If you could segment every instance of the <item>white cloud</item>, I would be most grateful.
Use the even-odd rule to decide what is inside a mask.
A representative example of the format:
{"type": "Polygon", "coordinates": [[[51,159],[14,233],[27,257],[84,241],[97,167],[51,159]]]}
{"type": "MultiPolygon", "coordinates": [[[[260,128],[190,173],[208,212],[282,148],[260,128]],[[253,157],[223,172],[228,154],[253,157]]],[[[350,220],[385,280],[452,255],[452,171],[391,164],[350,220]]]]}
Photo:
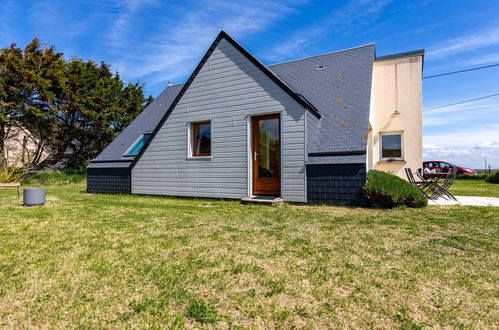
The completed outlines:
{"type": "MultiPolygon", "coordinates": [[[[254,33],[264,31],[270,26],[294,11],[296,6],[302,5],[304,0],[237,0],[204,0],[184,2],[153,0],[76,0],[58,3],[54,0],[40,0],[25,8],[32,24],[42,39],[62,45],[67,57],[73,55],[67,50],[74,50],[80,56],[98,61],[104,60],[114,66],[125,79],[135,80],[140,79],[151,84],[184,78],[191,72],[218,32],[222,29],[239,39],[243,38],[254,33]],[[84,16],[78,12],[81,6],[85,8],[84,16]]],[[[8,0],[4,2],[0,1],[0,18],[7,9],[15,2],[8,0]]],[[[4,30],[5,23],[0,19],[0,33],[4,30]]]]}
{"type": "Polygon", "coordinates": [[[491,149],[497,149],[499,153],[499,141],[486,141],[481,143],[480,143],[475,146],[475,149],[484,149],[482,150],[491,149]]]}
{"type": "MultiPolygon", "coordinates": [[[[135,50],[122,58],[115,65],[126,77],[134,79],[147,76],[150,83],[155,83],[179,78],[189,74],[220,30],[224,30],[235,37],[240,38],[261,31],[293,11],[293,7],[278,1],[244,1],[234,2],[226,0],[200,1],[197,7],[181,13],[174,21],[166,21],[156,25],[156,31],[133,46],[135,50]]],[[[116,43],[122,38],[126,42],[126,34],[120,38],[115,38],[116,43]]]]}
{"type": "Polygon", "coordinates": [[[499,63],[499,53],[490,53],[492,54],[488,54],[470,59],[465,61],[464,63],[468,65],[482,65],[486,64],[499,63]]]}
{"type": "Polygon", "coordinates": [[[491,147],[486,148],[477,146],[465,148],[449,147],[441,145],[423,145],[423,159],[428,161],[433,160],[437,160],[448,161],[465,167],[469,167],[479,169],[483,169],[485,166],[485,159],[488,165],[489,163],[492,169],[499,169],[499,142],[495,141],[496,142],[484,142],[484,144],[491,144],[491,147]]]}
{"type": "Polygon", "coordinates": [[[499,122],[496,117],[499,109],[499,97],[497,97],[438,109],[424,113],[423,122],[425,131],[424,138],[423,155],[425,160],[444,160],[475,168],[482,168],[486,157],[491,166],[499,168],[499,122]]]}
{"type": "Polygon", "coordinates": [[[124,1],[118,0],[114,3],[119,9],[119,13],[112,24],[110,36],[111,42],[114,46],[118,46],[123,45],[123,42],[126,41],[126,37],[130,31],[134,26],[134,15],[142,8],[148,6],[153,6],[158,5],[158,0],[128,0],[124,1]]]}
{"type": "Polygon", "coordinates": [[[458,149],[451,147],[447,147],[442,145],[434,144],[423,144],[423,156],[425,160],[439,160],[446,159],[450,157],[457,157],[468,156],[472,153],[470,149],[458,149]]]}
{"type": "Polygon", "coordinates": [[[499,27],[495,27],[482,30],[482,31],[449,40],[439,44],[439,45],[429,48],[426,54],[426,60],[440,59],[459,53],[499,44],[499,27]]]}
{"type": "Polygon", "coordinates": [[[499,96],[493,98],[480,100],[433,110],[423,113],[423,121],[425,126],[442,125],[451,125],[460,122],[466,122],[472,120],[482,120],[490,122],[490,120],[496,118],[499,110],[499,96]]]}
{"type": "Polygon", "coordinates": [[[325,37],[333,33],[349,34],[353,31],[357,31],[375,20],[381,12],[384,7],[389,4],[392,0],[375,1],[365,0],[352,0],[340,8],[336,9],[328,15],[326,19],[317,23],[301,29],[293,35],[271,49],[266,58],[274,60],[279,59],[286,55],[286,56],[299,54],[303,48],[321,40],[325,37]]]}
{"type": "Polygon", "coordinates": [[[450,161],[465,166],[476,168],[484,168],[484,159],[486,158],[493,168],[499,168],[499,124],[486,124],[478,127],[459,129],[450,132],[447,130],[441,133],[435,133],[424,136],[423,153],[424,160],[443,160],[450,161]]]}
{"type": "Polygon", "coordinates": [[[483,125],[452,130],[451,131],[447,130],[441,133],[436,133],[425,135],[424,140],[426,144],[437,144],[445,146],[468,147],[473,147],[487,141],[499,141],[499,124],[485,124],[483,125]]]}

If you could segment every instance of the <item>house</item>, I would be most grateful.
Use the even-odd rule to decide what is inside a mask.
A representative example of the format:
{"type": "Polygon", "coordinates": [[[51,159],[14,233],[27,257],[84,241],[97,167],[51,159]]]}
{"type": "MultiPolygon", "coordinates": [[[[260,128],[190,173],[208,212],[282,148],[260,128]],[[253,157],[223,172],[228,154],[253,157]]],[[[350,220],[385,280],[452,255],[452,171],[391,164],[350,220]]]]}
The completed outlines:
{"type": "MultiPolygon", "coordinates": [[[[50,156],[52,150],[38,136],[18,122],[15,122],[5,128],[3,157],[5,158],[7,166],[24,167],[29,167],[31,168],[44,161],[50,156]]],[[[66,167],[66,163],[71,157],[73,155],[78,152],[81,142],[73,139],[72,145],[65,150],[63,159],[52,166],[53,169],[62,169],[66,167]]]]}
{"type": "Polygon", "coordinates": [[[87,191],[99,193],[122,193],[238,199],[261,195],[282,197],[283,201],[355,205],[362,203],[360,188],[365,183],[367,170],[374,168],[402,173],[404,167],[422,167],[421,100],[423,50],[377,58],[373,44],[336,52],[267,66],[263,64],[222,30],[185,84],[168,86],[105,150],[88,164],[87,191]]]}
{"type": "Polygon", "coordinates": [[[8,166],[13,166],[20,167],[29,164],[35,164],[44,160],[48,155],[46,148],[41,144],[40,139],[35,136],[31,131],[17,122],[15,122],[5,128],[3,157],[4,157],[8,166]]]}

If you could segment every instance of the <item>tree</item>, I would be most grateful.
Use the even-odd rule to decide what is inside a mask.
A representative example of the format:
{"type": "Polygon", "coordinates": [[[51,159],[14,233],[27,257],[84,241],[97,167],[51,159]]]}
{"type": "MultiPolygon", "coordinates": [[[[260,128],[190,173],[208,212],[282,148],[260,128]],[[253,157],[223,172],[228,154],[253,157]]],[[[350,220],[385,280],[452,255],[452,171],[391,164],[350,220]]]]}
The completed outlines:
{"type": "MultiPolygon", "coordinates": [[[[23,50],[14,44],[1,50],[0,59],[0,157],[3,157],[4,147],[4,142],[7,137],[11,127],[18,125],[22,125],[28,128],[35,135],[50,129],[51,123],[48,105],[63,85],[64,60],[62,53],[57,53],[54,47],[47,47],[41,48],[41,41],[36,38],[23,50]]],[[[40,144],[34,159],[38,160],[46,146],[45,144],[40,144]]]]}
{"type": "Polygon", "coordinates": [[[77,166],[81,165],[93,157],[112,141],[115,136],[119,133],[152,101],[151,97],[145,99],[143,91],[143,85],[130,83],[125,86],[119,75],[111,73],[110,66],[104,63],[97,64],[92,61],[85,62],[81,59],[74,58],[66,64],[64,86],[51,104],[52,112],[57,114],[55,121],[57,125],[54,136],[53,151],[45,163],[53,164],[64,159],[69,166],[77,166]],[[70,149],[71,153],[65,154],[70,149]]]}
{"type": "Polygon", "coordinates": [[[98,153],[142,111],[152,101],[152,97],[145,98],[142,83],[124,83],[118,73],[113,73],[109,65],[75,58],[65,61],[62,53],[57,53],[54,47],[41,47],[40,40],[35,38],[25,49],[20,49],[14,44],[1,50],[0,59],[0,152],[4,151],[4,142],[8,135],[9,126],[19,125],[28,130],[37,144],[36,152],[30,159],[31,165],[40,168],[63,162],[68,166],[81,166],[98,153]],[[48,152],[48,157],[41,162],[41,155],[48,152]]]}

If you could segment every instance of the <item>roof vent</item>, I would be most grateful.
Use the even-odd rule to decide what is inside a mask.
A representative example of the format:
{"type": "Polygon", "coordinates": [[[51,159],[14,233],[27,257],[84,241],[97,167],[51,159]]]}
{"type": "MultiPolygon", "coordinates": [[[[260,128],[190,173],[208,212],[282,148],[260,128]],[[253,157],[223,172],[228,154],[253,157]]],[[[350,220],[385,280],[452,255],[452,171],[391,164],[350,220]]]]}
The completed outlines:
{"type": "Polygon", "coordinates": [[[172,81],[170,80],[168,80],[168,86],[172,86],[172,81]]]}
{"type": "Polygon", "coordinates": [[[317,67],[317,70],[320,70],[325,69],[325,65],[321,65],[317,67]]]}

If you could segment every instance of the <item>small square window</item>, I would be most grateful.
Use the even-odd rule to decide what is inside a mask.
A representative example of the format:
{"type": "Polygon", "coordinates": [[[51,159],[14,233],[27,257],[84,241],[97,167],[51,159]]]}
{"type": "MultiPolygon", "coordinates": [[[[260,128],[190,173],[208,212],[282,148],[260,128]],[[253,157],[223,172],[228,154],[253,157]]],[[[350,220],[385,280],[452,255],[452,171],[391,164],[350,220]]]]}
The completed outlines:
{"type": "Polygon", "coordinates": [[[200,122],[192,123],[192,157],[201,156],[211,156],[211,121],[206,121],[204,122],[200,122]]]}
{"type": "Polygon", "coordinates": [[[402,139],[402,133],[385,133],[381,135],[381,158],[386,160],[388,159],[399,160],[403,160],[402,139]]]}

